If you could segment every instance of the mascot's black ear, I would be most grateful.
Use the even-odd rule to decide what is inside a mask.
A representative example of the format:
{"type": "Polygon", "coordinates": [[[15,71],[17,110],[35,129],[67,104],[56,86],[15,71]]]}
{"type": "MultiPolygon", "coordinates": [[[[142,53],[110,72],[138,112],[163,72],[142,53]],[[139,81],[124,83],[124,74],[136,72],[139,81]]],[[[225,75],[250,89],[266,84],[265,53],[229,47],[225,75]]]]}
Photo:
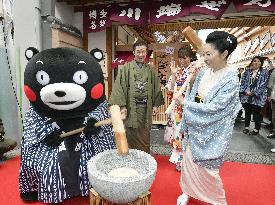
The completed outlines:
{"type": "Polygon", "coordinates": [[[90,51],[90,53],[92,56],[94,58],[99,62],[103,60],[104,58],[104,56],[103,51],[97,48],[93,49],[90,51]]]}
{"type": "Polygon", "coordinates": [[[28,47],[30,48],[27,48],[25,52],[25,56],[28,61],[35,55],[40,52],[35,48],[33,47],[28,47]]]}

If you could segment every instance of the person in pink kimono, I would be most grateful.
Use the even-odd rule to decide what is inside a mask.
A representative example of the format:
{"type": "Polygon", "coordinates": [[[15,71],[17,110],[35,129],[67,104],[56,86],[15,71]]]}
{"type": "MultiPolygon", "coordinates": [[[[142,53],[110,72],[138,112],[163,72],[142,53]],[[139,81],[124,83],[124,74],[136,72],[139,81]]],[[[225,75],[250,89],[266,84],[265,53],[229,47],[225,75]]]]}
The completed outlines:
{"type": "MultiPolygon", "coordinates": [[[[175,105],[168,117],[167,125],[164,136],[164,140],[173,146],[172,154],[169,161],[175,164],[178,171],[182,170],[181,169],[182,155],[181,146],[181,141],[183,137],[183,134],[179,132],[180,128],[180,123],[182,120],[182,105],[175,105]]],[[[171,76],[170,76],[166,86],[168,90],[167,94],[170,102],[173,96],[174,89],[176,84],[178,90],[182,86],[186,79],[189,73],[189,67],[192,61],[196,60],[196,54],[188,44],[187,46],[181,47],[178,52],[178,65],[177,67],[175,61],[172,61],[170,65],[171,72],[171,76]]]]}

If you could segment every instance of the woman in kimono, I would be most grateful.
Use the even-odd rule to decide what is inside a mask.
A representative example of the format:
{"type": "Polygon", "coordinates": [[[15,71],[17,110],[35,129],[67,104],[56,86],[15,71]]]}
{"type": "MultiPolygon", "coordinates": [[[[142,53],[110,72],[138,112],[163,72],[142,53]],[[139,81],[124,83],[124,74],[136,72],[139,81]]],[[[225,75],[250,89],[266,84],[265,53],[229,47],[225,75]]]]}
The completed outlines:
{"type": "Polygon", "coordinates": [[[245,128],[243,131],[243,133],[251,135],[257,135],[261,127],[261,123],[262,119],[261,111],[265,104],[267,100],[267,85],[269,76],[267,70],[263,69],[263,58],[259,56],[255,56],[252,60],[248,69],[244,72],[240,88],[240,96],[241,102],[245,110],[245,128]],[[252,113],[255,121],[255,127],[250,133],[249,129],[252,113]]]}
{"type": "Polygon", "coordinates": [[[184,137],[182,147],[184,152],[182,164],[182,170],[180,183],[183,193],[178,198],[177,205],[186,205],[190,197],[215,205],[225,205],[227,204],[222,181],[219,174],[219,170],[224,161],[224,157],[229,146],[229,142],[231,138],[235,119],[241,107],[239,100],[238,78],[235,70],[227,65],[227,58],[233,52],[237,45],[237,40],[234,36],[223,31],[214,31],[207,36],[205,45],[203,51],[204,60],[209,68],[202,68],[196,76],[193,65],[190,69],[190,73],[193,73],[195,77],[190,81],[190,88],[187,92],[184,100],[179,93],[173,98],[184,104],[182,127],[184,133],[184,137]],[[199,95],[202,100],[198,102],[195,101],[195,95],[199,95]]]}
{"type": "MultiPolygon", "coordinates": [[[[181,147],[180,146],[182,138],[182,133],[180,133],[180,123],[182,119],[182,105],[175,105],[175,106],[171,113],[169,113],[168,118],[167,125],[164,136],[165,141],[171,144],[173,148],[172,154],[169,161],[175,164],[178,171],[182,170],[181,169],[182,155],[181,147]]],[[[178,62],[179,66],[175,66],[175,61],[172,61],[170,67],[171,71],[171,75],[166,86],[168,90],[167,94],[170,101],[172,101],[175,84],[177,85],[177,89],[181,87],[185,81],[189,73],[189,67],[192,61],[196,60],[196,55],[189,45],[179,49],[178,54],[178,62]]]]}

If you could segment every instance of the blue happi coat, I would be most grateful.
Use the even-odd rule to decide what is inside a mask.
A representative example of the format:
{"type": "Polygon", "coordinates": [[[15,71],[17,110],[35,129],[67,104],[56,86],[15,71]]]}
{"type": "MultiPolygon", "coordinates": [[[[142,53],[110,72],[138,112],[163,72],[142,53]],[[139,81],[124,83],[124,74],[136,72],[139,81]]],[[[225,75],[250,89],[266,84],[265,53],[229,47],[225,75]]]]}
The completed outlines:
{"type": "Polygon", "coordinates": [[[183,116],[182,131],[184,132],[183,149],[186,149],[187,144],[189,144],[192,154],[194,163],[210,169],[218,169],[223,163],[225,154],[229,146],[229,142],[231,138],[235,119],[239,110],[241,109],[241,104],[239,100],[239,85],[237,75],[235,71],[229,71],[226,76],[209,91],[205,97],[203,103],[195,103],[195,97],[198,91],[199,86],[205,70],[203,68],[198,75],[194,83],[191,91],[187,92],[185,99],[183,116]]]}
{"type": "Polygon", "coordinates": [[[249,79],[252,74],[252,69],[248,69],[244,72],[241,83],[240,90],[240,95],[241,103],[248,103],[262,107],[264,107],[265,104],[267,99],[267,85],[269,76],[267,71],[266,70],[261,68],[260,73],[258,79],[255,80],[255,85],[251,86],[250,83],[250,79],[249,79]],[[255,94],[254,95],[250,97],[245,95],[244,93],[248,91],[252,92],[255,94]]]}
{"type": "MultiPolygon", "coordinates": [[[[43,141],[45,137],[56,129],[56,123],[49,118],[39,115],[31,106],[29,110],[26,114],[24,122],[24,127],[25,127],[22,140],[21,163],[19,181],[20,192],[23,193],[34,191],[38,191],[38,199],[46,203],[58,203],[63,201],[63,200],[72,197],[67,193],[66,193],[64,181],[57,156],[59,152],[64,151],[62,144],[58,147],[54,148],[48,147],[43,141]]],[[[82,132],[81,136],[83,140],[80,149],[80,158],[79,175],[81,195],[86,196],[88,195],[89,185],[87,166],[87,161],[96,154],[106,150],[115,148],[114,135],[112,129],[112,125],[101,126],[101,130],[99,134],[95,136],[85,136],[82,132]]],[[[107,102],[105,101],[99,105],[96,109],[88,114],[88,118],[93,118],[99,121],[110,118],[107,107],[107,102]]]]}

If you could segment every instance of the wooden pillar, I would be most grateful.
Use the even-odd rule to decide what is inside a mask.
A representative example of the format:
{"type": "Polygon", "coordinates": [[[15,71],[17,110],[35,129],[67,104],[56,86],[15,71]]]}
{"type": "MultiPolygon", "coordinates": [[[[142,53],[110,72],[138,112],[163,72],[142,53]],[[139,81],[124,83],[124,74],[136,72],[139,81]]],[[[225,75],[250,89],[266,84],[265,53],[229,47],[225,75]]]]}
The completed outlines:
{"type": "Polygon", "coordinates": [[[112,56],[113,48],[112,50],[113,45],[112,32],[112,27],[106,29],[106,45],[107,61],[107,71],[108,91],[108,96],[110,96],[112,89],[112,56]]]}
{"type": "Polygon", "coordinates": [[[89,52],[88,49],[88,32],[84,32],[83,35],[83,50],[85,50],[85,51],[89,52]]]}

